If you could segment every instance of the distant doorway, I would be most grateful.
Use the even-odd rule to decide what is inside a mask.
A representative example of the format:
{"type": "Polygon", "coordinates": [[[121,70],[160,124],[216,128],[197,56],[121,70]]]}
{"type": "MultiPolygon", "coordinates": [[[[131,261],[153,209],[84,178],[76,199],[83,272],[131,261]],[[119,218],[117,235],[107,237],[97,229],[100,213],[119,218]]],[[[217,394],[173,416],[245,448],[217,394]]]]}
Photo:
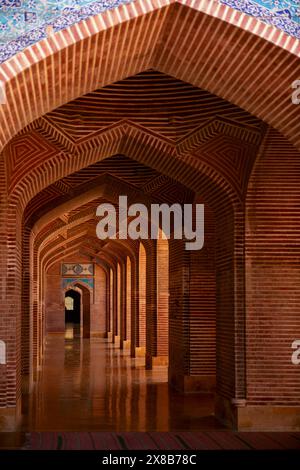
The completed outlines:
{"type": "Polygon", "coordinates": [[[71,339],[75,336],[80,336],[80,329],[81,307],[81,296],[79,292],[75,290],[71,289],[65,292],[65,339],[71,339]]]}

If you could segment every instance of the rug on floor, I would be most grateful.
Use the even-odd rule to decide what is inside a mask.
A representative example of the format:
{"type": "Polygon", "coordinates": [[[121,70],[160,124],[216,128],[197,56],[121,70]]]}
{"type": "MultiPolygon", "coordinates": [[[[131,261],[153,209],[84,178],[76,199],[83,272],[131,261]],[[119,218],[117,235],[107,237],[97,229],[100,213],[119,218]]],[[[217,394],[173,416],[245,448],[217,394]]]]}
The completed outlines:
{"type": "Polygon", "coordinates": [[[221,431],[207,431],[205,432],[95,432],[34,432],[26,433],[26,440],[23,449],[28,450],[125,450],[129,449],[134,450],[153,450],[157,449],[164,450],[220,450],[224,449],[249,450],[254,449],[269,450],[300,449],[300,433],[268,432],[243,432],[221,431]]]}

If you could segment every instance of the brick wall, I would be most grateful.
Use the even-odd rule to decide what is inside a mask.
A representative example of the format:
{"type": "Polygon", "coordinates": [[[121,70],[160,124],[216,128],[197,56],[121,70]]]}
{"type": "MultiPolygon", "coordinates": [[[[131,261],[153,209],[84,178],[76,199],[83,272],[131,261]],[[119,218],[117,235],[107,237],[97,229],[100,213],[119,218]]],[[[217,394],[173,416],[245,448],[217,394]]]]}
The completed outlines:
{"type": "Polygon", "coordinates": [[[190,252],[190,269],[189,292],[189,327],[190,349],[190,357],[189,374],[192,376],[199,376],[207,380],[207,384],[208,388],[213,387],[215,382],[216,368],[216,283],[215,250],[215,223],[212,212],[207,204],[205,206],[205,235],[204,246],[202,250],[190,252]]]}
{"type": "Polygon", "coordinates": [[[299,367],[291,364],[291,345],[294,339],[300,339],[300,246],[299,242],[300,226],[299,216],[300,186],[300,161],[298,151],[281,136],[277,131],[270,129],[263,144],[249,184],[247,199],[246,261],[247,311],[247,401],[252,404],[286,404],[290,405],[300,404],[300,380],[299,367]]]}

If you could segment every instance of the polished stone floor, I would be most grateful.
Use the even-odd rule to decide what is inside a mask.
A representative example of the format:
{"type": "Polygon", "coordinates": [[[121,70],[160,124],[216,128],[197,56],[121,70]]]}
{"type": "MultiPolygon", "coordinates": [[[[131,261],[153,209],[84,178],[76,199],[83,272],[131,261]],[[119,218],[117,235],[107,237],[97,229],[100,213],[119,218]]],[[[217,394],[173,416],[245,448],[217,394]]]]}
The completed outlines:
{"type": "Polygon", "coordinates": [[[158,367],[151,371],[145,370],[143,358],[130,358],[128,350],[122,351],[106,340],[97,338],[81,339],[68,334],[66,339],[63,335],[49,335],[46,340],[45,354],[34,391],[28,401],[28,412],[23,416],[22,431],[166,431],[223,429],[213,416],[213,398],[196,395],[184,395],[169,389],[167,381],[167,368],[158,367]]]}
{"type": "Polygon", "coordinates": [[[80,339],[78,330],[74,334],[67,329],[66,335],[48,335],[43,363],[38,376],[36,386],[27,403],[27,411],[23,416],[20,430],[16,432],[0,432],[0,449],[50,450],[137,449],[190,449],[209,450],[232,449],[300,449],[300,433],[233,432],[223,428],[213,415],[213,398],[197,395],[182,395],[169,388],[167,381],[167,369],[162,367],[149,371],[144,368],[144,358],[131,359],[128,351],[121,351],[105,339],[80,339]]]}

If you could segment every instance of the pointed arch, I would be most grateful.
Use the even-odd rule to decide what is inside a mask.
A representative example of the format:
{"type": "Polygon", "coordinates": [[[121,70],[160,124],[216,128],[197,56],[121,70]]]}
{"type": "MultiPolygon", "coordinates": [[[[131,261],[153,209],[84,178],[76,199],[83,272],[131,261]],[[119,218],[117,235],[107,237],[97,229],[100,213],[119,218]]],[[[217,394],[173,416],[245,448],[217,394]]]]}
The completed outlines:
{"type": "Polygon", "coordinates": [[[43,40],[38,44],[29,47],[0,66],[0,80],[6,84],[7,103],[0,111],[0,144],[1,148],[16,134],[29,123],[55,108],[95,89],[150,68],[156,69],[208,90],[242,107],[279,130],[299,146],[300,142],[299,124],[297,107],[292,105],[290,97],[291,85],[298,78],[296,65],[300,54],[299,40],[279,31],[255,18],[218,3],[205,0],[195,0],[191,5],[190,0],[139,0],[97,15],[43,40]],[[56,93],[57,70],[60,74],[60,93],[56,93]],[[268,100],[270,85],[270,77],[272,77],[272,100],[268,100]],[[43,83],[50,84],[47,95],[43,93],[43,83]],[[214,48],[210,44],[210,38],[214,37],[214,48]],[[224,44],[224,37],[230,38],[224,44]],[[108,54],[111,60],[107,61],[108,54]]]}

